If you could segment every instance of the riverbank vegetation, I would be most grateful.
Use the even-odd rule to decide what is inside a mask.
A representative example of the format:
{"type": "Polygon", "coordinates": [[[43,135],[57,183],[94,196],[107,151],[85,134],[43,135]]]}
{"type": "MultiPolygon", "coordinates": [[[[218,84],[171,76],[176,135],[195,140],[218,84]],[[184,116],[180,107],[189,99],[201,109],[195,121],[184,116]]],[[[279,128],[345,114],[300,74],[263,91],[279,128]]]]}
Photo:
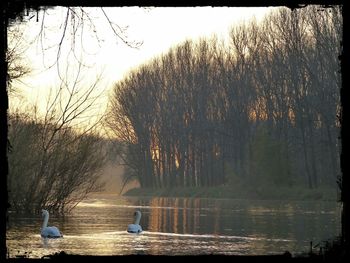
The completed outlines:
{"type": "Polygon", "coordinates": [[[73,208],[90,193],[101,190],[103,185],[99,178],[99,173],[105,162],[106,158],[106,148],[103,141],[97,136],[90,133],[82,134],[75,131],[70,127],[65,127],[59,130],[59,125],[52,122],[43,122],[23,113],[18,113],[9,115],[9,139],[11,146],[8,156],[9,167],[8,184],[8,190],[10,209],[19,212],[29,212],[39,211],[43,208],[62,213],[68,211],[73,208]]]}
{"type": "Polygon", "coordinates": [[[319,188],[315,189],[301,188],[279,187],[277,188],[273,186],[267,187],[268,186],[257,188],[248,186],[243,188],[244,187],[234,186],[201,187],[171,188],[161,188],[157,189],[149,188],[134,188],[127,191],[123,196],[128,196],[173,197],[206,198],[231,199],[249,199],[272,200],[305,200],[310,201],[314,200],[331,201],[339,201],[339,193],[333,188],[319,188]]]}
{"type": "Polygon", "coordinates": [[[314,6],[292,10],[284,8],[270,14],[260,23],[253,21],[233,27],[224,41],[214,36],[210,39],[188,40],[129,73],[125,79],[115,84],[106,123],[124,147],[123,159],[128,168],[126,179],[137,178],[142,188],[133,191],[128,194],[150,190],[150,193],[171,194],[181,190],[183,194],[196,195],[221,196],[234,196],[238,193],[260,196],[281,198],[285,195],[300,197],[323,198],[328,195],[321,189],[337,189],[337,180],[340,175],[339,152],[340,146],[339,135],[340,93],[341,81],[339,60],[342,22],[340,7],[323,8],[314,6]]]}
{"type": "MultiPolygon", "coordinates": [[[[64,213],[72,209],[91,192],[101,191],[103,184],[100,179],[101,172],[106,162],[109,148],[100,135],[101,125],[101,117],[97,109],[96,101],[102,92],[96,88],[101,78],[96,78],[91,85],[81,84],[82,72],[81,74],[82,64],[74,65],[72,63],[66,66],[66,75],[61,75],[61,82],[50,88],[50,92],[41,98],[41,104],[37,103],[32,106],[21,103],[17,107],[12,103],[8,117],[8,139],[9,143],[8,156],[9,173],[7,178],[8,200],[11,211],[31,213],[40,211],[44,208],[51,212],[64,213]],[[74,76],[67,73],[77,69],[74,76]],[[40,106],[46,109],[40,111],[40,106]]],[[[12,93],[12,98],[21,94],[12,93]]]]}

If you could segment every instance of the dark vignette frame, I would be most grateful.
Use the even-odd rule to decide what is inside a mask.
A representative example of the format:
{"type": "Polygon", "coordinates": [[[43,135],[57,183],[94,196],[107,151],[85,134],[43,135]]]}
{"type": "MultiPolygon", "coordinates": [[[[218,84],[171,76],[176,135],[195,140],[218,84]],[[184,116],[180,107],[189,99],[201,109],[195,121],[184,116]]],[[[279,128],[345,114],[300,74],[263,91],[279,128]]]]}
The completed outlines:
{"type": "MultiPolygon", "coordinates": [[[[350,214],[349,169],[346,162],[346,158],[349,154],[348,142],[349,128],[349,115],[350,101],[348,91],[346,88],[349,84],[345,71],[349,66],[348,40],[344,37],[348,32],[348,6],[346,1],[338,0],[301,0],[297,1],[289,0],[269,0],[261,1],[255,0],[251,1],[243,0],[230,1],[230,0],[209,1],[187,0],[174,1],[148,0],[149,1],[121,0],[116,1],[110,0],[13,0],[1,0],[0,29],[0,127],[0,261],[6,260],[7,253],[6,240],[7,209],[9,208],[7,186],[8,164],[7,153],[12,144],[7,139],[8,129],[7,115],[8,107],[7,82],[7,65],[6,61],[7,39],[7,29],[9,21],[24,16],[27,9],[37,10],[41,7],[50,6],[97,6],[185,6],[240,6],[249,7],[272,6],[286,6],[292,9],[297,8],[301,8],[309,4],[315,4],[327,6],[336,5],[342,5],[343,29],[342,52],[339,57],[341,65],[341,74],[342,86],[340,91],[341,107],[341,113],[339,117],[341,124],[341,153],[340,157],[341,173],[338,179],[339,187],[341,191],[340,201],[342,205],[341,225],[341,238],[343,251],[348,251],[345,256],[349,258],[350,242],[350,214]]],[[[109,257],[98,257],[68,256],[68,259],[93,259],[97,261],[116,258],[115,256],[109,257]]],[[[259,260],[272,259],[272,257],[263,258],[259,257],[259,260]]],[[[278,259],[290,259],[291,258],[275,258],[278,259]]],[[[61,253],[58,257],[66,255],[61,253]]],[[[238,258],[248,258],[246,256],[238,258]]]]}

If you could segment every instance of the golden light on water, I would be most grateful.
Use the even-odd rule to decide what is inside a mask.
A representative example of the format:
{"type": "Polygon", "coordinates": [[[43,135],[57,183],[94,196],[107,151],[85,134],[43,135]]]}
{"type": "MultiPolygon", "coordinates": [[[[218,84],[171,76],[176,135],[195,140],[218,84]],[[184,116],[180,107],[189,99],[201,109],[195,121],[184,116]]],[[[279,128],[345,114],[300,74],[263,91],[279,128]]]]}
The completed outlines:
{"type": "Polygon", "coordinates": [[[303,203],[282,205],[278,203],[257,201],[246,202],[239,200],[227,202],[227,200],[211,200],[195,198],[152,198],[143,200],[140,203],[134,199],[120,198],[112,195],[107,197],[94,197],[81,203],[70,215],[63,219],[53,215],[49,222],[62,230],[64,237],[60,239],[42,239],[39,234],[41,220],[37,216],[32,218],[21,218],[7,230],[6,241],[10,257],[30,251],[29,256],[38,258],[61,251],[73,254],[88,255],[134,255],[138,254],[157,255],[196,255],[201,254],[248,255],[283,252],[287,250],[299,250],[310,244],[305,241],[305,237],[311,237],[319,239],[321,235],[330,235],[337,231],[337,222],[340,218],[333,206],[322,204],[315,206],[303,203]],[[140,223],[144,231],[140,234],[131,234],[126,231],[127,225],[133,222],[133,212],[137,209],[142,211],[142,217],[140,223]],[[329,223],[330,218],[335,221],[329,223]]]}
{"type": "Polygon", "coordinates": [[[179,221],[179,198],[175,198],[174,201],[174,214],[173,231],[174,233],[178,233],[178,225],[182,223],[180,222],[179,221]]]}

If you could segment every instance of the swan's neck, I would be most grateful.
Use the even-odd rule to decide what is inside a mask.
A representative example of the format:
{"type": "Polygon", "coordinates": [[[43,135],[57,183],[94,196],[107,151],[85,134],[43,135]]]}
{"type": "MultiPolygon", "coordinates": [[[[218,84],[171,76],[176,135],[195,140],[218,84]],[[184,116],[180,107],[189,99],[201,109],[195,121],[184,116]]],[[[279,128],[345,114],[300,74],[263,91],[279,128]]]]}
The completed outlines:
{"type": "Polygon", "coordinates": [[[135,221],[134,224],[137,225],[139,224],[141,218],[141,214],[139,213],[137,213],[135,217],[135,221]]]}
{"type": "Polygon", "coordinates": [[[49,218],[49,215],[47,214],[45,214],[43,223],[42,228],[48,227],[47,226],[49,218]]]}

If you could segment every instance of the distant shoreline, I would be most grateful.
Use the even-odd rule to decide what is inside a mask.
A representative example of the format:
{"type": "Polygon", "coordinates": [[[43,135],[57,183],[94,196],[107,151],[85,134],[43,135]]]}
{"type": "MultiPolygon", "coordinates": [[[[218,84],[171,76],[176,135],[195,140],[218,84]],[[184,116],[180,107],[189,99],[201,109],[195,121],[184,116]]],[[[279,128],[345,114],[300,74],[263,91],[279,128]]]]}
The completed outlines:
{"type": "Polygon", "coordinates": [[[296,187],[288,188],[290,187],[282,187],[251,189],[239,187],[235,188],[230,186],[218,186],[216,187],[187,187],[163,188],[159,189],[147,188],[133,188],[124,193],[123,196],[171,197],[204,198],[238,199],[251,199],[274,200],[283,200],[328,201],[338,201],[338,194],[336,189],[330,188],[325,188],[311,189],[296,187]]]}

